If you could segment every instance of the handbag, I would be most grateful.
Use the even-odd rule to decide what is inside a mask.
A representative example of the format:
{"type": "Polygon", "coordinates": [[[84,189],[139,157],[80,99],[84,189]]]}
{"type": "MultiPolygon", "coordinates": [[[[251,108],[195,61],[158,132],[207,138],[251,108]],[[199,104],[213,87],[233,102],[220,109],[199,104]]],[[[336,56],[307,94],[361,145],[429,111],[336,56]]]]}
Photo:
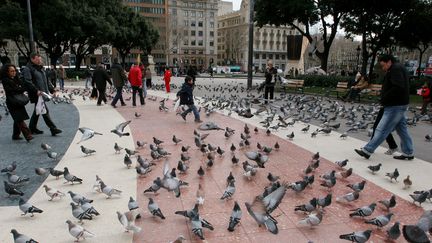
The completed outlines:
{"type": "Polygon", "coordinates": [[[11,104],[15,106],[24,106],[29,103],[29,99],[28,96],[23,93],[19,94],[16,94],[12,96],[8,97],[11,104]]]}

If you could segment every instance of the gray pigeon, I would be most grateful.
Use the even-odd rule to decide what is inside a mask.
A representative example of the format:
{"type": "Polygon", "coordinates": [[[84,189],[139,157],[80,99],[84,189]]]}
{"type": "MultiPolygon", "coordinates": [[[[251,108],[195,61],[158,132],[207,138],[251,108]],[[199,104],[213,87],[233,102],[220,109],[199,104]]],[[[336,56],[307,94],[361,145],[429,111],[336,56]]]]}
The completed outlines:
{"type": "Polygon", "coordinates": [[[258,224],[259,226],[264,225],[268,231],[269,231],[274,234],[278,233],[277,221],[269,214],[266,211],[265,205],[263,203],[259,198],[255,198],[252,204],[246,202],[245,205],[249,214],[251,215],[258,224]]]}
{"type": "Polygon", "coordinates": [[[399,173],[397,167],[393,172],[387,173],[386,172],[386,176],[390,178],[391,182],[393,179],[397,182],[397,178],[399,177],[399,173]]]}
{"type": "Polygon", "coordinates": [[[119,124],[119,125],[116,126],[116,128],[111,130],[111,133],[113,133],[119,136],[120,137],[124,136],[128,136],[131,134],[127,132],[125,133],[123,132],[126,126],[131,123],[131,120],[128,121],[124,122],[119,124]]]}
{"type": "Polygon", "coordinates": [[[114,195],[121,195],[122,191],[119,190],[111,187],[112,186],[108,186],[102,181],[101,182],[100,180],[101,190],[104,194],[108,196],[107,199],[112,197],[114,195]]]}
{"type": "Polygon", "coordinates": [[[95,150],[87,148],[81,145],[80,147],[82,152],[87,156],[87,155],[91,155],[91,154],[96,152],[95,150]]]}
{"type": "Polygon", "coordinates": [[[289,184],[283,184],[275,190],[269,194],[265,196],[262,200],[263,203],[268,213],[272,213],[279,205],[282,201],[282,200],[285,195],[286,191],[289,186],[289,184]]]}
{"type": "Polygon", "coordinates": [[[16,161],[13,161],[12,164],[10,164],[4,168],[2,170],[1,168],[1,173],[5,173],[9,172],[12,173],[16,170],[17,166],[17,165],[16,161]]]}
{"type": "Polygon", "coordinates": [[[395,195],[392,195],[390,199],[379,200],[378,202],[385,206],[388,212],[390,210],[388,209],[395,207],[396,205],[396,199],[395,195]]]}
{"type": "Polygon", "coordinates": [[[64,167],[64,177],[66,181],[65,183],[69,182],[73,184],[75,183],[73,182],[77,182],[81,184],[82,184],[82,179],[75,176],[71,174],[70,173],[67,167],[64,167]]]}
{"type": "Polygon", "coordinates": [[[128,211],[124,213],[119,213],[121,212],[117,211],[117,216],[119,221],[124,227],[126,231],[127,232],[131,231],[135,233],[141,231],[141,228],[135,225],[134,221],[135,221],[137,212],[133,211],[128,211]]]}
{"type": "Polygon", "coordinates": [[[294,211],[300,211],[309,213],[315,210],[317,206],[317,200],[316,198],[312,198],[308,203],[296,206],[295,207],[294,211]]]}
{"type": "Polygon", "coordinates": [[[45,143],[41,143],[41,148],[45,151],[51,150],[51,146],[45,143]]]}
{"type": "Polygon", "coordinates": [[[129,154],[125,154],[124,159],[123,161],[127,168],[129,169],[131,166],[133,162],[132,161],[128,155],[129,154]]]}
{"type": "Polygon", "coordinates": [[[141,216],[138,211],[139,209],[139,205],[136,200],[135,201],[133,197],[130,197],[128,204],[128,207],[129,211],[133,211],[135,210],[139,213],[136,216],[137,219],[141,218],[141,216]]]}
{"type": "Polygon", "coordinates": [[[82,223],[83,220],[91,220],[93,219],[92,215],[85,211],[79,206],[72,202],[70,204],[72,208],[72,214],[75,218],[79,220],[79,223],[82,223]]]}
{"type": "Polygon", "coordinates": [[[24,199],[20,198],[19,203],[19,207],[22,212],[23,212],[22,216],[27,215],[25,214],[30,213],[32,218],[34,215],[34,213],[41,213],[44,211],[40,209],[27,202],[24,201],[24,199]]]}
{"type": "Polygon", "coordinates": [[[400,237],[401,233],[400,227],[400,223],[397,221],[395,224],[386,231],[387,235],[387,237],[391,240],[396,240],[400,237]]]}
{"type": "Polygon", "coordinates": [[[21,234],[14,229],[12,229],[11,231],[12,235],[13,233],[14,243],[37,243],[39,242],[23,234],[21,234]]]}
{"type": "Polygon", "coordinates": [[[80,205],[83,210],[88,213],[88,214],[97,216],[100,215],[98,211],[96,210],[92,204],[88,202],[81,199],[80,198],[79,203],[80,205]]]}
{"type": "Polygon", "coordinates": [[[199,218],[199,214],[197,213],[192,216],[191,225],[192,223],[192,232],[196,235],[202,240],[204,240],[203,230],[202,228],[202,224],[199,218]]]}
{"type": "Polygon", "coordinates": [[[423,214],[419,219],[416,225],[404,225],[402,229],[402,232],[404,237],[407,241],[411,243],[426,242],[430,242],[430,241],[427,234],[428,230],[430,232],[432,228],[432,210],[426,210],[423,214]]]}
{"type": "Polygon", "coordinates": [[[423,191],[422,193],[416,194],[410,194],[410,196],[413,200],[413,203],[418,202],[421,207],[421,205],[422,203],[426,201],[426,200],[429,196],[429,191],[423,191]]]}
{"type": "Polygon", "coordinates": [[[54,161],[58,159],[59,154],[57,152],[53,151],[47,151],[47,155],[49,158],[54,160],[54,161]]]}
{"type": "Polygon", "coordinates": [[[351,217],[357,216],[361,217],[365,217],[369,216],[374,212],[376,205],[376,203],[371,203],[370,205],[364,206],[350,211],[354,211],[348,215],[351,217]]]}
{"type": "Polygon", "coordinates": [[[118,145],[117,142],[116,142],[114,146],[115,152],[116,154],[121,152],[121,151],[123,148],[118,145]]]}
{"type": "Polygon", "coordinates": [[[76,241],[78,241],[82,238],[83,239],[94,237],[95,235],[81,226],[73,223],[69,220],[65,221],[68,225],[68,230],[71,235],[75,238],[76,238],[76,241]]]}
{"type": "Polygon", "coordinates": [[[229,184],[225,190],[224,193],[220,199],[223,200],[223,199],[227,199],[232,197],[236,190],[235,183],[234,185],[235,180],[231,180],[229,183],[229,184]]]}
{"type": "Polygon", "coordinates": [[[68,191],[69,194],[73,202],[78,203],[76,204],[80,204],[80,200],[81,201],[89,203],[92,203],[93,201],[93,200],[85,198],[85,197],[77,193],[71,192],[73,191],[68,191]]]}
{"type": "Polygon", "coordinates": [[[322,219],[323,216],[321,211],[319,209],[318,212],[314,213],[311,213],[304,218],[298,222],[301,225],[308,225],[311,227],[318,225],[321,223],[322,219]]]}
{"type": "Polygon", "coordinates": [[[19,176],[15,174],[11,174],[10,172],[7,172],[8,177],[8,181],[11,183],[16,185],[21,184],[25,182],[29,182],[27,181],[31,180],[27,177],[23,176],[19,176]]]}
{"type": "Polygon", "coordinates": [[[82,134],[81,140],[78,142],[77,142],[78,144],[91,138],[95,136],[93,135],[103,135],[100,133],[96,132],[93,130],[89,128],[84,127],[80,127],[82,128],[79,128],[79,130],[82,134]]]}
{"type": "Polygon", "coordinates": [[[18,189],[12,184],[10,184],[6,181],[4,181],[4,189],[5,191],[8,195],[9,198],[11,195],[18,195],[23,196],[24,194],[24,192],[23,192],[18,189]]]}
{"type": "Polygon", "coordinates": [[[390,213],[386,215],[381,215],[369,220],[366,220],[365,222],[366,224],[370,224],[374,225],[378,227],[383,227],[387,225],[390,221],[392,216],[393,216],[393,213],[390,213]]]}
{"type": "Polygon", "coordinates": [[[187,185],[189,184],[180,180],[176,177],[172,177],[170,174],[170,168],[168,160],[166,160],[164,164],[163,171],[163,175],[162,184],[161,186],[169,191],[174,191],[176,197],[180,197],[180,186],[187,185]]]}
{"type": "Polygon", "coordinates": [[[339,197],[336,198],[336,201],[341,202],[351,202],[357,200],[359,197],[359,192],[355,191],[354,192],[348,193],[339,197]]]}
{"type": "Polygon", "coordinates": [[[149,198],[148,209],[150,213],[154,216],[160,217],[161,219],[165,219],[165,217],[162,212],[158,205],[153,199],[154,198],[149,198]]]}
{"type": "Polygon", "coordinates": [[[359,243],[363,243],[367,242],[371,235],[372,231],[373,230],[367,230],[365,231],[360,231],[354,232],[347,234],[340,235],[339,238],[353,242],[359,243]]]}
{"type": "Polygon", "coordinates": [[[235,227],[240,221],[242,216],[242,212],[240,207],[236,200],[230,217],[228,229],[228,231],[233,232],[235,227]]]}

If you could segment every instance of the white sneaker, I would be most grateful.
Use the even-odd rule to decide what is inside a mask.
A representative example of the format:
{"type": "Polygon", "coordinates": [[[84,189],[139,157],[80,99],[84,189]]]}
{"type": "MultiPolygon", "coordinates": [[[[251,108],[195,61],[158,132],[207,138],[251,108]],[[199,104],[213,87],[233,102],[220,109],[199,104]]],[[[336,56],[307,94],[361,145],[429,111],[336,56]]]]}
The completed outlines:
{"type": "Polygon", "coordinates": [[[396,149],[389,149],[384,153],[387,155],[393,155],[393,153],[394,153],[398,150],[396,149]]]}

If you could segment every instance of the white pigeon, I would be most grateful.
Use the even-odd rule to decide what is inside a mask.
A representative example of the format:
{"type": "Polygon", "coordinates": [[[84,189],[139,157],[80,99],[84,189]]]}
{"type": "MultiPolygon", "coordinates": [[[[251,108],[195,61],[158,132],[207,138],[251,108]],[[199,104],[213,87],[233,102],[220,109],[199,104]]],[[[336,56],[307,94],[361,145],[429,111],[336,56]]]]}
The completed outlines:
{"type": "Polygon", "coordinates": [[[95,235],[81,226],[73,223],[69,220],[65,221],[68,225],[68,229],[70,234],[75,238],[76,238],[76,242],[80,240],[80,238],[85,239],[86,237],[89,238],[94,237],[95,235]]]}
{"type": "Polygon", "coordinates": [[[128,211],[124,213],[119,213],[121,212],[117,211],[117,214],[119,222],[123,225],[126,231],[127,232],[132,231],[135,233],[140,232],[141,230],[141,228],[135,225],[134,221],[136,217],[137,213],[134,209],[133,211],[128,211]]]}
{"type": "Polygon", "coordinates": [[[58,197],[60,198],[66,195],[62,192],[54,188],[51,188],[46,185],[44,185],[45,190],[46,194],[50,197],[49,201],[51,201],[55,198],[58,197]]]}
{"type": "Polygon", "coordinates": [[[78,142],[76,143],[78,144],[91,138],[95,135],[102,135],[102,133],[95,132],[95,131],[89,128],[84,127],[80,127],[82,128],[79,128],[79,130],[82,134],[81,140],[78,142]]]}
{"type": "Polygon", "coordinates": [[[125,133],[123,132],[126,126],[131,123],[131,120],[124,122],[116,126],[116,128],[111,130],[111,132],[119,136],[119,137],[126,136],[130,136],[130,133],[128,132],[125,133]]]}

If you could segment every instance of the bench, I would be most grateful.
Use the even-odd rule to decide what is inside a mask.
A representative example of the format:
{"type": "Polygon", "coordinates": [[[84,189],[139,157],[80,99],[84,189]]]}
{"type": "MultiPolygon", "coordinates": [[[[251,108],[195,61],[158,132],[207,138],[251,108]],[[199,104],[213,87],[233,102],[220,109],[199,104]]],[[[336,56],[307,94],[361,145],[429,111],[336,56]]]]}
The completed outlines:
{"type": "Polygon", "coordinates": [[[370,84],[367,89],[366,89],[359,93],[360,98],[359,99],[362,97],[368,97],[368,99],[372,99],[372,97],[376,97],[379,98],[381,94],[382,85],[380,84],[370,84]]]}
{"type": "Polygon", "coordinates": [[[287,81],[281,84],[282,88],[283,87],[285,94],[287,90],[288,89],[294,89],[296,93],[299,91],[302,93],[304,93],[304,80],[287,80],[287,81]]]}
{"type": "Polygon", "coordinates": [[[333,91],[336,92],[337,99],[338,97],[339,99],[339,92],[344,93],[342,94],[346,94],[348,91],[348,82],[338,82],[335,90],[333,91]]]}

